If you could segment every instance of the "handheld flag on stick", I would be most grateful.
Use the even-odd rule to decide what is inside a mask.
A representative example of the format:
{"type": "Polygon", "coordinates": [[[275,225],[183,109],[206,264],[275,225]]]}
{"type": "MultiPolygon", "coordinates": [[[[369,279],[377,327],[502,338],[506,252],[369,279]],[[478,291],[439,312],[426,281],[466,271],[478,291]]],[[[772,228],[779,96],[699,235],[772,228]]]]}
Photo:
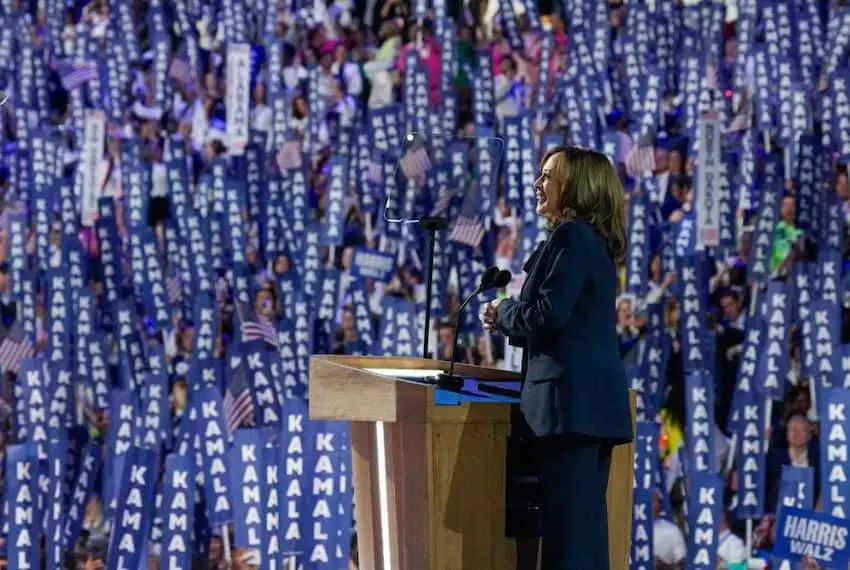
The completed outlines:
{"type": "Polygon", "coordinates": [[[282,144],[279,152],[276,157],[278,166],[281,171],[298,169],[302,167],[302,155],[300,142],[296,141],[287,141],[282,144]]]}
{"type": "Polygon", "coordinates": [[[17,373],[19,369],[20,362],[24,359],[32,357],[34,353],[33,345],[26,336],[23,325],[17,320],[6,333],[0,345],[0,369],[17,373]]]}
{"type": "Polygon", "coordinates": [[[477,185],[473,185],[473,187],[464,199],[460,213],[453,223],[448,237],[450,241],[463,244],[476,249],[480,244],[486,232],[484,224],[478,215],[479,202],[478,197],[479,194],[477,185]]]}
{"type": "Polygon", "coordinates": [[[641,145],[639,144],[632,147],[625,157],[625,164],[627,173],[633,177],[643,174],[645,172],[651,172],[655,169],[654,150],[651,145],[641,145]]]}
{"type": "Polygon", "coordinates": [[[176,305],[180,302],[182,298],[181,289],[181,284],[178,278],[173,276],[167,278],[166,283],[168,297],[169,301],[172,305],[176,305]]]}
{"type": "Polygon", "coordinates": [[[400,166],[405,177],[410,180],[419,179],[423,178],[431,166],[431,162],[427,150],[424,145],[420,143],[414,148],[406,151],[400,161],[400,166]]]}
{"type": "Polygon", "coordinates": [[[58,69],[62,86],[65,90],[69,91],[81,86],[97,77],[97,66],[95,62],[87,61],[82,62],[70,63],[59,63],[58,69]]]}
{"type": "Polygon", "coordinates": [[[271,346],[276,348],[278,347],[277,334],[274,324],[269,318],[262,315],[258,315],[249,307],[244,303],[237,301],[235,304],[240,322],[240,326],[241,342],[248,342],[254,340],[262,340],[271,346]]]}
{"type": "Polygon", "coordinates": [[[225,393],[223,400],[223,411],[228,432],[231,434],[241,426],[253,423],[254,413],[254,407],[251,393],[245,378],[245,372],[241,363],[233,373],[233,377],[225,393]]]}
{"type": "Polygon", "coordinates": [[[484,226],[482,222],[475,218],[460,215],[453,223],[449,236],[449,240],[454,242],[463,244],[475,248],[479,246],[485,234],[484,226]]]}
{"type": "Polygon", "coordinates": [[[456,190],[446,188],[437,200],[434,205],[430,215],[433,217],[442,217],[447,215],[452,201],[457,193],[456,190]]]}

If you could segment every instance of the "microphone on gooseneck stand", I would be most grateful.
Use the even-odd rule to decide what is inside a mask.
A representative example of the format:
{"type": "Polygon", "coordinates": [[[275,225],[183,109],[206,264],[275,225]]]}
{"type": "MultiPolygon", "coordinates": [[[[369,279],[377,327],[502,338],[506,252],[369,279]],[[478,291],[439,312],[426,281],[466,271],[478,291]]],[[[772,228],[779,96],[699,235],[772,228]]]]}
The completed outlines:
{"type": "Polygon", "coordinates": [[[453,339],[453,345],[452,356],[449,366],[449,370],[447,374],[440,374],[437,379],[437,384],[439,387],[451,390],[457,390],[461,388],[463,384],[463,379],[454,376],[454,369],[457,358],[457,348],[462,314],[467,305],[476,297],[480,294],[495,288],[504,288],[511,280],[512,276],[510,271],[502,270],[495,266],[491,266],[483,272],[478,288],[468,297],[463,302],[458,309],[457,314],[453,339]]]}

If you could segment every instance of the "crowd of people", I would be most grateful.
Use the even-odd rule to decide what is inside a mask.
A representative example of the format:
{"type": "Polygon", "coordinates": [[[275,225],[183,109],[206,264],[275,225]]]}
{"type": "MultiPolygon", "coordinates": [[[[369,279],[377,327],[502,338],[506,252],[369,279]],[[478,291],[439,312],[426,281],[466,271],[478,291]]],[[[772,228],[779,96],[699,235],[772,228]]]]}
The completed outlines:
{"type": "MultiPolygon", "coordinates": [[[[660,569],[683,568],[688,555],[686,374],[693,371],[684,352],[682,268],[665,253],[666,236],[696,221],[701,191],[694,107],[676,47],[689,36],[703,34],[707,53],[699,86],[723,122],[722,149],[730,155],[727,191],[733,214],[731,242],[701,250],[685,246],[688,255],[701,255],[705,329],[710,330],[716,454],[725,485],[723,514],[717,530],[718,564],[770,557],[784,465],[814,468],[814,507],[821,491],[820,416],[812,398],[816,379],[806,361],[804,323],[795,317],[789,328],[786,384],[770,408],[762,508],[748,545],[745,519],[737,515],[738,474],[732,417],[750,323],[761,313],[768,282],[793,282],[803,265],[815,263],[827,240],[811,221],[801,224],[802,198],[798,138],[782,142],[752,109],[777,108],[775,125],[783,124],[777,100],[758,95],[761,71],[754,44],[781,41],[766,15],[753,7],[716,4],[693,25],[694,7],[658,0],[651,5],[565,1],[566,14],[528,2],[451,5],[385,0],[364,3],[339,0],[297,10],[298,2],[129,2],[29,3],[13,0],[0,7],[0,80],[9,99],[0,108],[4,151],[0,177],[4,206],[0,251],[0,311],[6,343],[21,324],[36,356],[55,349],[47,273],[68,263],[62,186],[72,187],[78,217],[71,222],[83,253],[82,286],[92,293],[100,314],[109,315],[116,295],[133,299],[146,351],[164,351],[173,435],[161,441],[161,451],[175,452],[182,419],[189,413],[200,323],[193,314],[198,283],[171,245],[185,237],[184,210],[207,213],[217,166],[235,156],[228,174],[248,189],[235,223],[245,230],[238,243],[226,224],[210,225],[207,248],[224,239],[223,252],[211,263],[219,325],[211,358],[224,359],[242,332],[240,302],[247,302],[261,324],[296,318],[295,304],[312,302],[301,295],[308,249],[298,230],[292,188],[278,207],[266,210],[273,182],[304,173],[307,225],[327,222],[336,200],[331,170],[334,158],[344,154],[353,165],[342,198],[341,237],[318,256],[327,274],[338,271],[338,304],[310,330],[312,350],[345,354],[375,351],[387,297],[425,306],[428,243],[423,233],[389,230],[373,179],[360,174],[382,160],[370,134],[372,116],[396,104],[408,112],[417,72],[426,78],[425,108],[442,116],[449,100],[455,103],[451,137],[504,136],[511,121],[532,115],[527,143],[539,157],[548,142],[615,141],[606,151],[620,170],[631,204],[643,200],[641,225],[649,225],[644,282],[633,285],[626,267],[616,313],[622,358],[630,370],[641,369],[655,337],[665,346],[662,392],[641,421],[657,421],[658,482],[653,491],[653,565],[660,569]],[[155,324],[131,248],[138,222],[131,173],[142,172],[144,225],[151,229],[168,287],[169,319],[155,324]],[[233,137],[234,112],[228,50],[234,41],[250,44],[249,146],[262,156],[258,177],[240,165],[233,137]],[[770,155],[786,151],[781,197],[771,231],[767,277],[753,275],[753,265],[770,155]],[[355,256],[362,248],[393,253],[397,263],[388,280],[365,278],[367,325],[349,287],[358,280],[355,256]],[[113,200],[118,243],[120,292],[115,292],[97,217],[85,221],[83,201],[113,200]],[[34,133],[47,133],[58,149],[47,208],[35,204],[42,191],[31,151],[34,133]],[[634,84],[633,53],[646,58],[640,69],[664,71],[657,109],[641,110],[634,84]],[[583,76],[591,81],[595,131],[588,136],[567,112],[583,76]],[[89,169],[88,116],[93,109],[105,115],[103,141],[89,169]],[[33,307],[26,305],[20,283],[25,270],[35,270],[33,307]],[[173,161],[184,160],[186,187],[176,191],[173,161]],[[29,222],[22,240],[13,221],[23,214],[29,222]],[[645,115],[656,116],[647,134],[640,129],[645,115]],[[406,69],[412,53],[418,60],[415,74],[406,69]],[[743,18],[759,31],[742,33],[743,18]],[[268,225],[285,228],[272,238],[268,225]],[[243,289],[237,278],[248,275],[250,283],[243,289]],[[252,179],[263,188],[252,195],[252,179]],[[658,306],[662,322],[652,322],[658,306]]],[[[527,247],[522,197],[512,197],[506,156],[487,211],[475,211],[485,229],[478,241],[442,241],[450,272],[434,288],[438,317],[435,356],[447,360],[453,356],[454,317],[465,290],[466,274],[452,249],[469,248],[474,263],[511,269],[517,277],[507,292],[516,292],[527,247]]],[[[90,570],[107,567],[113,523],[105,504],[104,473],[87,499],[82,527],[65,561],[66,567],[90,570]]],[[[839,28],[846,8],[813,2],[786,3],[819,29],[817,54],[837,52],[835,65],[816,63],[827,83],[847,65],[839,28]]],[[[76,378],[68,428],[83,426],[92,440],[108,443],[115,416],[88,378],[76,378]]],[[[521,357],[504,340],[475,326],[474,319],[464,321],[458,360],[518,370],[521,357]]],[[[216,531],[196,553],[191,568],[266,568],[253,551],[216,531]]],[[[22,442],[19,407],[24,380],[14,359],[5,361],[3,449],[22,442]]],[[[823,151],[829,174],[818,173],[822,204],[839,199],[844,223],[850,223],[850,184],[843,154],[823,151]]],[[[126,353],[107,316],[102,317],[111,388],[124,386],[126,353]]],[[[821,115],[819,82],[805,105],[818,110],[804,136],[841,138],[821,115]]],[[[841,309],[839,347],[848,339],[846,310],[841,309]]],[[[850,249],[842,224],[838,239],[842,261],[850,249]]],[[[161,545],[150,547],[151,569],[158,567],[161,545]]],[[[306,396],[288,386],[280,401],[306,396]]],[[[356,567],[356,543],[343,554],[356,567]]],[[[69,347],[65,362],[77,365],[78,353],[69,347]]]]}

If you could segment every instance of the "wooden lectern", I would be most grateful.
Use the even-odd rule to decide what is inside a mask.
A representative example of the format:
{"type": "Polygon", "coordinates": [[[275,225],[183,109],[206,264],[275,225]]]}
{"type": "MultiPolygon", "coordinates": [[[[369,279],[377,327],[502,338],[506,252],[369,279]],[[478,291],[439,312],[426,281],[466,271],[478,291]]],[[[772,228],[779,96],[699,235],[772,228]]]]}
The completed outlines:
{"type": "MultiPolygon", "coordinates": [[[[516,570],[515,542],[505,536],[506,443],[511,429],[509,400],[472,397],[455,405],[440,405],[436,401],[439,390],[422,379],[448,370],[450,363],[409,357],[372,357],[317,355],[310,358],[310,418],[351,421],[352,469],[361,570],[516,570]]],[[[633,443],[615,448],[608,491],[611,569],[627,569],[632,515],[633,443]]],[[[518,374],[495,369],[456,364],[455,375],[484,382],[517,382],[518,374]]]]}

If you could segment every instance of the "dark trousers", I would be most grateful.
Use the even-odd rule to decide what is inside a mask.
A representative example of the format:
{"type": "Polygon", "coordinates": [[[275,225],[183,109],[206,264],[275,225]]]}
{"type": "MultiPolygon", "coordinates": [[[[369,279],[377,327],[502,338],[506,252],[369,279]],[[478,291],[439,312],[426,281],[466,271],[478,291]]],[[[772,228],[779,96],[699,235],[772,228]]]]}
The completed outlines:
{"type": "Polygon", "coordinates": [[[606,495],[611,463],[612,445],[605,441],[584,436],[570,434],[536,439],[535,445],[540,477],[543,520],[542,570],[610,570],[608,546],[608,520],[606,495]]]}

